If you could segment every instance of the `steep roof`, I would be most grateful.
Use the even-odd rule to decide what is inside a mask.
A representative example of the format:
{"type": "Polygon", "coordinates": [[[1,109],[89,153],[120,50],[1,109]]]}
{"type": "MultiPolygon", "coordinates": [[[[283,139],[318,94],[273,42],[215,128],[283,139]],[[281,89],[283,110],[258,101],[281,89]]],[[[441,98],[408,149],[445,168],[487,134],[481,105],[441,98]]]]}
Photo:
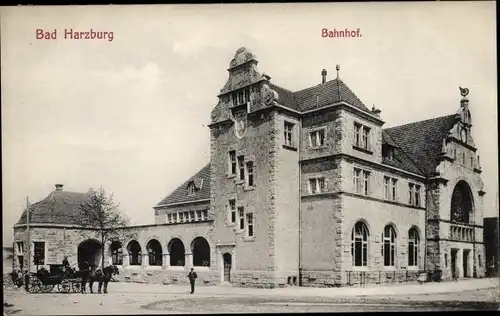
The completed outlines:
{"type": "Polygon", "coordinates": [[[439,159],[441,152],[442,144],[442,140],[447,137],[448,133],[457,121],[457,116],[454,114],[411,123],[390,128],[384,129],[384,133],[389,136],[391,140],[397,144],[408,156],[414,164],[421,172],[424,176],[431,176],[435,174],[435,169],[439,163],[439,159]]]}
{"type": "Polygon", "coordinates": [[[359,109],[368,113],[372,113],[346,84],[339,79],[334,79],[321,84],[294,92],[269,82],[269,87],[279,93],[278,102],[285,106],[298,111],[305,111],[318,108],[342,101],[346,102],[359,109]]]}
{"type": "Polygon", "coordinates": [[[156,207],[167,204],[180,203],[190,202],[198,200],[206,199],[210,199],[210,162],[200,170],[193,176],[176,189],[169,195],[163,199],[158,203],[156,207]],[[195,184],[195,190],[193,195],[188,195],[188,186],[191,182],[195,184]]]}
{"type": "MultiPolygon", "coordinates": [[[[52,192],[44,199],[30,205],[30,223],[40,223],[63,224],[72,225],[70,224],[75,224],[74,218],[79,215],[79,205],[87,199],[87,195],[84,193],[61,191],[56,190],[52,192]]],[[[18,224],[26,224],[27,212],[25,209],[17,223],[18,224]]]]}
{"type": "Polygon", "coordinates": [[[344,101],[363,111],[370,113],[370,111],[363,103],[345,83],[339,79],[335,79],[326,82],[323,84],[319,84],[315,86],[294,92],[294,95],[302,111],[305,111],[324,106],[337,102],[344,101]]]}

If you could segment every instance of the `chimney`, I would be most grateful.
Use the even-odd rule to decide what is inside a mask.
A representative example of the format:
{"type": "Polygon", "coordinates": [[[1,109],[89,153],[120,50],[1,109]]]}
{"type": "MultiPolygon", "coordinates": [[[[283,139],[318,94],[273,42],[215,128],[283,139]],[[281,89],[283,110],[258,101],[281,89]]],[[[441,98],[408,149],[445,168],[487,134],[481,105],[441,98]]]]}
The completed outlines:
{"type": "Polygon", "coordinates": [[[321,73],[322,77],[322,83],[323,85],[326,81],[327,71],[326,69],[323,69],[321,73]]]}
{"type": "Polygon", "coordinates": [[[62,191],[63,185],[64,184],[55,184],[56,190],[57,191],[62,191]]]}

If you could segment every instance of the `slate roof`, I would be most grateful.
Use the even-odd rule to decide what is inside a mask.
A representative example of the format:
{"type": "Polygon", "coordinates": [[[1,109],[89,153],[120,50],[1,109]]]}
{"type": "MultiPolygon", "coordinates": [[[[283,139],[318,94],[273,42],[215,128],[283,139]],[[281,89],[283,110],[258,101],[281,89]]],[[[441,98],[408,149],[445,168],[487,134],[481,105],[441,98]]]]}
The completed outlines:
{"type": "Polygon", "coordinates": [[[371,114],[371,112],[364,104],[344,82],[339,79],[334,79],[318,85],[293,92],[289,90],[272,83],[269,83],[269,87],[277,92],[279,96],[278,103],[300,112],[323,107],[337,102],[344,101],[361,110],[371,114]]]}
{"type": "MultiPolygon", "coordinates": [[[[404,151],[414,164],[421,172],[425,176],[431,176],[435,175],[435,169],[439,163],[439,158],[441,154],[442,140],[447,137],[449,131],[457,123],[457,116],[454,114],[426,120],[389,128],[383,130],[386,135],[389,135],[390,139],[396,143],[404,151]]],[[[410,171],[406,165],[404,169],[410,171]]]]}
{"type": "Polygon", "coordinates": [[[210,162],[200,170],[193,176],[176,189],[169,195],[159,202],[156,207],[167,204],[182,203],[211,198],[210,197],[210,162]],[[188,185],[193,182],[196,187],[194,195],[188,196],[188,185]],[[201,188],[198,187],[201,185],[201,188]]]}
{"type": "MultiPolygon", "coordinates": [[[[41,223],[64,224],[70,225],[75,224],[74,218],[79,215],[79,205],[87,199],[87,194],[83,193],[63,191],[56,191],[51,192],[45,199],[30,205],[30,223],[41,223]]],[[[18,224],[26,224],[27,212],[25,209],[17,223],[18,224]]]]}

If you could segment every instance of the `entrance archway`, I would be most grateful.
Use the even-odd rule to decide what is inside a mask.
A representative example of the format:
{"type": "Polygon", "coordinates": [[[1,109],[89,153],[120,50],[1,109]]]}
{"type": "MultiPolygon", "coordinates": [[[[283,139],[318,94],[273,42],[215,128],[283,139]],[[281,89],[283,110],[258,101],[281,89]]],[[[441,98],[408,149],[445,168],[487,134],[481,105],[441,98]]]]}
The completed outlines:
{"type": "Polygon", "coordinates": [[[451,201],[451,207],[450,218],[452,222],[463,223],[470,223],[470,221],[473,217],[473,200],[470,187],[464,180],[458,182],[453,191],[451,201]]]}
{"type": "Polygon", "coordinates": [[[231,282],[231,273],[232,261],[232,257],[230,253],[224,253],[223,256],[223,264],[224,272],[223,281],[226,282],[231,282]]]}
{"type": "Polygon", "coordinates": [[[101,243],[93,239],[89,239],[84,241],[79,244],[77,257],[79,270],[81,269],[85,261],[88,261],[89,266],[93,269],[95,269],[101,264],[102,250],[101,243]]]}

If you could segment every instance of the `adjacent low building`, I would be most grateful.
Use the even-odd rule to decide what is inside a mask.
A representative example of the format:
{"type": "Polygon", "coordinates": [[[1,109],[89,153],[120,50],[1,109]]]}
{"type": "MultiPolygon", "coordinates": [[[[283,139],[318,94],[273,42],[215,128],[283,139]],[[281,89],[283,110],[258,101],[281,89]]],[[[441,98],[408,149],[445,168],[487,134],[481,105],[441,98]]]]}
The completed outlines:
{"type": "MultiPolygon", "coordinates": [[[[211,161],[154,207],[155,224],[122,228],[135,236],[106,246],[107,261],[121,267],[121,277],[135,281],[172,283],[187,282],[186,273],[193,266],[204,284],[228,282],[241,286],[275,287],[287,284],[309,286],[341,286],[364,283],[405,282],[415,280],[422,271],[430,272],[431,279],[444,280],[485,276],[485,249],[483,239],[483,186],[479,156],[471,134],[472,122],[467,89],[461,89],[462,97],[453,114],[385,129],[380,109],[368,108],[339,77],[339,66],[334,80],[327,80],[327,71],[323,70],[318,85],[293,92],[271,82],[271,77],[258,71],[256,56],[244,47],[236,51],[228,69],[228,80],[218,94],[219,101],[211,113],[210,133],[211,161]]],[[[48,198],[36,205],[31,224],[32,247],[44,255],[43,264],[59,263],[66,254],[72,263],[89,257],[96,267],[99,263],[99,243],[73,229],[66,216],[85,198],[85,194],[66,192],[59,186],[48,198]]],[[[25,214],[14,228],[18,266],[26,254],[26,219],[25,214]]]]}

